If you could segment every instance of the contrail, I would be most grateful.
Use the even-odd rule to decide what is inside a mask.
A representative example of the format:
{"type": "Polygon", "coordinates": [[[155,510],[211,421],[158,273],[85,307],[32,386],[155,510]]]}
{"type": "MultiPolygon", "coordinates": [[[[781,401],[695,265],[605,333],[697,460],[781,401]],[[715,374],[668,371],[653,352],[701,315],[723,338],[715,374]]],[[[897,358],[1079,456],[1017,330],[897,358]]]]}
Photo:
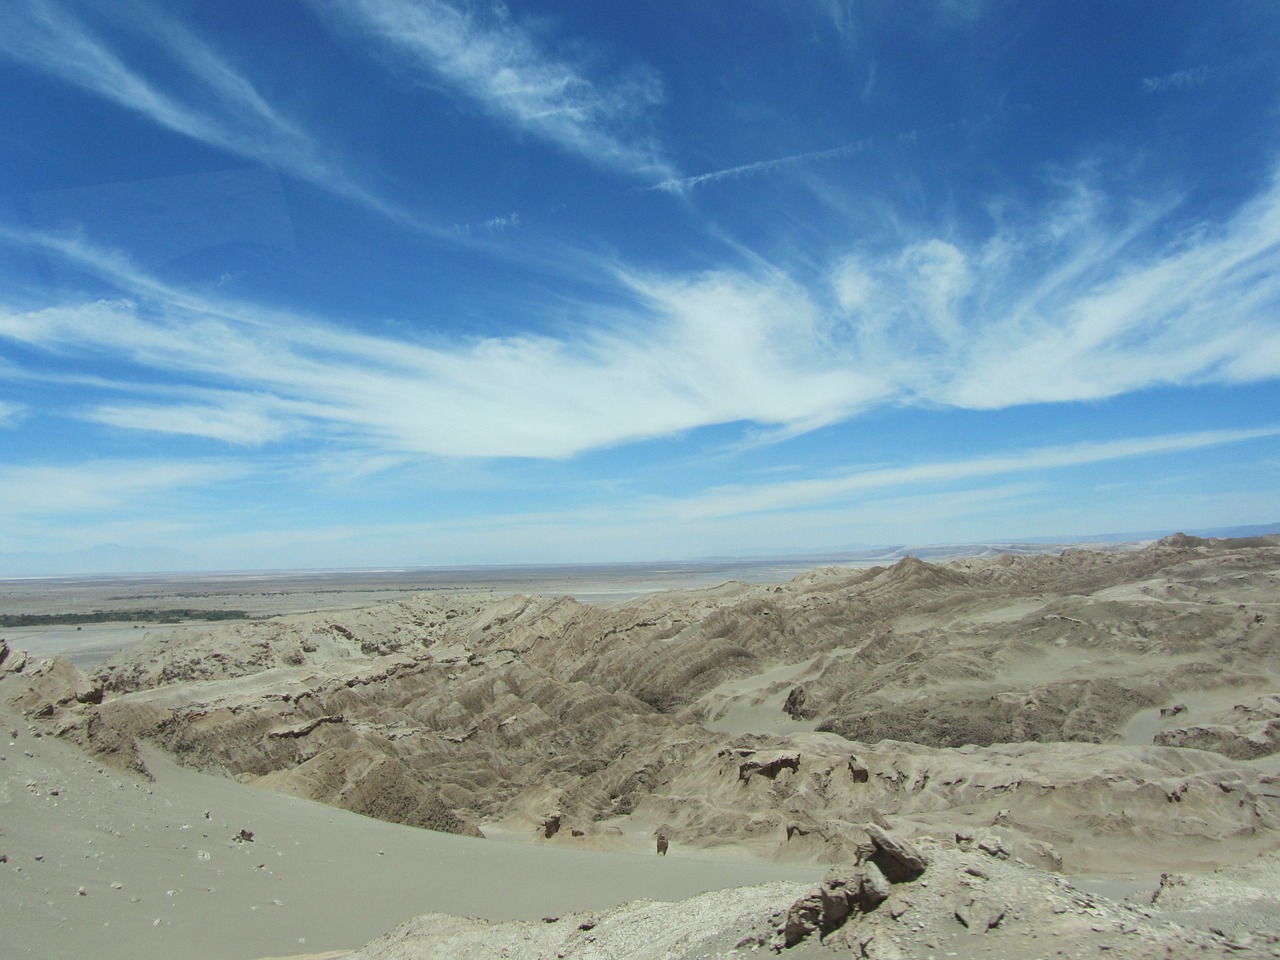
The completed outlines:
{"type": "Polygon", "coordinates": [[[688,177],[667,179],[648,189],[676,193],[709,182],[749,175],[803,162],[848,156],[866,149],[870,144],[866,141],[860,141],[855,143],[827,150],[798,154],[786,157],[760,161],[688,177]]]}

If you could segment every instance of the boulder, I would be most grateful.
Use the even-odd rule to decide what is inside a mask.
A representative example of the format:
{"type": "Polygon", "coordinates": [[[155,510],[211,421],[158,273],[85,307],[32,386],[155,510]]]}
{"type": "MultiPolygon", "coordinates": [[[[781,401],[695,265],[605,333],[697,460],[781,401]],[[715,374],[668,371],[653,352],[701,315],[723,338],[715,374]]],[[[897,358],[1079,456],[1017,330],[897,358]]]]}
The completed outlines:
{"type": "Polygon", "coordinates": [[[891,883],[909,882],[916,879],[923,874],[928,864],[928,858],[915,845],[904,839],[896,837],[874,824],[867,824],[865,828],[875,848],[869,859],[891,883]]]}
{"type": "Polygon", "coordinates": [[[791,947],[815,933],[824,938],[841,927],[854,915],[871,913],[890,896],[890,888],[887,879],[874,863],[866,863],[847,872],[834,870],[827,875],[818,889],[795,901],[789,909],[779,932],[782,946],[791,947]]]}
{"type": "Polygon", "coordinates": [[[739,765],[739,781],[749,781],[754,776],[759,775],[771,780],[776,779],[783,769],[797,772],[800,760],[800,753],[781,752],[777,753],[756,755],[745,760],[739,765]]]}

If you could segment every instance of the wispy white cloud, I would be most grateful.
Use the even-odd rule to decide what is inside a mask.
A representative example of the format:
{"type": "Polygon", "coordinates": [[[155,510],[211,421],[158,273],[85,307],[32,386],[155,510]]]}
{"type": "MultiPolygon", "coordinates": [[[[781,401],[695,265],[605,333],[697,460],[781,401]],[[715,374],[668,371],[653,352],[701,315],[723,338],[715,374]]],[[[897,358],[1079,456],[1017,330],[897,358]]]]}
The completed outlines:
{"type": "Polygon", "coordinates": [[[847,157],[867,149],[869,144],[864,141],[827,150],[801,153],[779,158],[763,160],[691,176],[665,179],[649,189],[673,193],[682,193],[692,188],[717,181],[742,178],[814,161],[847,157]]]}
{"type": "Polygon", "coordinates": [[[1184,69],[1161,75],[1145,77],[1141,79],[1140,84],[1142,91],[1148,93],[1157,93],[1178,90],[1186,90],[1204,85],[1209,79],[1212,72],[1210,66],[1202,65],[1192,68],[1184,69]]]}
{"type": "Polygon", "coordinates": [[[251,443],[290,430],[321,431],[400,451],[457,456],[563,457],[588,449],[736,420],[808,425],[829,422],[881,396],[885,388],[875,376],[845,369],[819,336],[820,316],[801,291],[778,277],[768,283],[735,274],[710,274],[686,280],[629,276],[624,279],[645,307],[610,326],[584,327],[576,337],[526,336],[465,341],[442,347],[348,332],[311,318],[229,301],[216,301],[159,283],[121,259],[73,240],[9,233],[96,270],[129,292],[130,299],[100,300],[38,310],[0,312],[0,337],[61,354],[105,354],[225,393],[223,401],[180,403],[166,416],[153,400],[137,405],[108,404],[88,416],[118,425],[177,430],[251,443]]]}
{"type": "Polygon", "coordinates": [[[1275,500],[1270,491],[1233,497],[1228,512],[1205,495],[1142,486],[1142,502],[1130,502],[1132,490],[1097,491],[1077,498],[1062,495],[1063,476],[1091,465],[1186,453],[1280,436],[1278,426],[1254,430],[1222,430],[1023,449],[1011,452],[852,471],[825,479],[715,488],[689,497],[613,496],[604,504],[538,511],[514,510],[441,520],[399,519],[394,523],[307,528],[214,532],[203,540],[232,555],[271,556],[274,563],[298,565],[289,558],[305,551],[328,550],[369,563],[408,562],[476,563],[617,560],[846,549],[857,543],[931,543],[1014,538],[1036,534],[1026,515],[1033,508],[1040,533],[1075,534],[1157,529],[1166,523],[1184,523],[1187,516],[1219,517],[1224,524],[1265,514],[1275,500]],[[1117,502],[1129,527],[1116,528],[1117,502]]]}
{"type": "Polygon", "coordinates": [[[254,446],[281,439],[298,428],[298,422],[284,404],[233,394],[222,406],[214,403],[132,404],[106,404],[91,408],[84,417],[89,420],[121,428],[202,437],[240,445],[254,446]]]}
{"type": "Polygon", "coordinates": [[[505,7],[465,6],[440,0],[312,0],[341,26],[345,37],[351,27],[376,40],[387,52],[476,104],[498,120],[583,157],[600,166],[643,175],[668,175],[669,167],[656,143],[645,131],[646,114],[662,101],[661,82],[654,71],[638,67],[602,82],[592,79],[585,69],[547,51],[532,32],[513,21],[505,7]]]}
{"type": "Polygon", "coordinates": [[[523,224],[519,213],[513,212],[504,216],[495,216],[477,224],[458,224],[454,226],[454,231],[463,236],[469,236],[474,233],[501,234],[518,228],[523,224]]]}
{"type": "Polygon", "coordinates": [[[832,274],[833,336],[848,338],[851,351],[899,385],[903,398],[988,410],[1026,403],[1093,400],[1159,385],[1248,382],[1280,376],[1280,326],[1274,321],[1280,305],[1280,182],[1274,180],[1221,225],[1196,224],[1172,240],[1156,241],[1177,204],[1146,205],[1126,213],[1078,183],[1057,208],[1041,212],[1024,227],[1004,227],[984,242],[970,246],[938,238],[915,241],[898,250],[875,256],[853,255],[839,262],[832,274]]]}
{"type": "Polygon", "coordinates": [[[720,424],[749,423],[786,436],[844,420],[878,405],[918,403],[976,409],[1103,398],[1160,385],[1252,382],[1280,375],[1280,185],[1272,183],[1224,223],[1158,241],[1176,204],[1146,205],[1123,216],[1089,188],[1074,184],[1057,206],[972,246],[934,237],[874,255],[852,254],[834,262],[824,282],[805,286],[777,268],[711,272],[683,277],[618,271],[633,306],[583,309],[577,327],[550,334],[428,342],[354,332],[316,318],[193,293],[161,283],[119,257],[76,240],[9,232],[11,242],[33,243],[101,274],[125,292],[125,297],[30,310],[0,309],[0,336],[41,351],[123,360],[153,370],[155,381],[172,384],[175,397],[114,398],[84,412],[91,419],[117,426],[260,444],[300,434],[391,455],[564,458],[588,450],[720,424]]]}
{"type": "Polygon", "coordinates": [[[251,81],[204,42],[159,9],[118,8],[114,25],[129,32],[131,46],[141,46],[148,54],[163,58],[176,74],[138,66],[146,60],[127,53],[55,0],[12,0],[0,6],[0,53],[141,115],[160,126],[253,161],[266,163],[400,221],[409,223],[412,218],[353,178],[297,123],[285,117],[260,94],[251,81]]]}
{"type": "Polygon", "coordinates": [[[0,465],[0,516],[11,517],[35,514],[70,514],[116,509],[171,490],[199,487],[238,475],[244,471],[232,464],[171,461],[97,460],[69,466],[0,465]]]}
{"type": "Polygon", "coordinates": [[[1013,453],[858,471],[835,477],[712,489],[698,496],[662,503],[655,512],[690,520],[712,517],[738,516],[776,510],[791,510],[844,500],[878,490],[898,490],[927,485],[945,485],[977,480],[987,481],[1016,474],[1062,469],[1103,462],[1174,453],[1280,436],[1280,425],[1254,429],[1209,431],[1042,447],[1013,453]]]}
{"type": "Polygon", "coordinates": [[[0,426],[12,426],[26,409],[24,405],[0,401],[0,426]]]}

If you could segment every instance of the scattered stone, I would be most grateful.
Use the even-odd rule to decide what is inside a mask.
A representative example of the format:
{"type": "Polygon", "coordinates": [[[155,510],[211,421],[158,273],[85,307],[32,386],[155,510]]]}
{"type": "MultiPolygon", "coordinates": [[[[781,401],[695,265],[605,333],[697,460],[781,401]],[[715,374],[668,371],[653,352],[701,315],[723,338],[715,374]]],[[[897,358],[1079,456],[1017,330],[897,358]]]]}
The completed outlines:
{"type": "Polygon", "coordinates": [[[254,842],[254,833],[246,829],[242,828],[232,839],[236,842],[254,842]]]}

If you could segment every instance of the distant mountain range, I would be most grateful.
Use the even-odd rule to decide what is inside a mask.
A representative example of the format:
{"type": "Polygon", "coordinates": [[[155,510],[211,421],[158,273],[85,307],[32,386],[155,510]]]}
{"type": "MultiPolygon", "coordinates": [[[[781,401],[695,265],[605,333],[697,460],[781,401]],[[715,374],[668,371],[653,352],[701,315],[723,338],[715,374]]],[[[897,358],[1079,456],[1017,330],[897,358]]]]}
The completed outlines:
{"type": "MultiPolygon", "coordinates": [[[[1125,544],[1152,541],[1176,532],[1203,537],[1229,538],[1280,535],[1280,523],[1241,526],[1077,535],[1029,537],[1016,540],[944,544],[851,545],[837,550],[785,555],[738,557],[721,556],[696,558],[691,562],[764,562],[782,560],[792,563],[800,561],[822,564],[895,562],[908,554],[924,559],[940,560],[952,557],[1046,552],[1074,544],[1125,544]]],[[[133,547],[114,544],[100,544],[86,549],[64,552],[26,552],[0,553],[0,578],[52,577],[137,573],[184,573],[203,569],[192,555],[170,548],[133,547]]],[[[590,564],[590,566],[622,566],[626,564],[590,564]]],[[[571,568],[579,564],[552,564],[571,568]]],[[[543,566],[538,563],[518,566],[543,566]]]]}

